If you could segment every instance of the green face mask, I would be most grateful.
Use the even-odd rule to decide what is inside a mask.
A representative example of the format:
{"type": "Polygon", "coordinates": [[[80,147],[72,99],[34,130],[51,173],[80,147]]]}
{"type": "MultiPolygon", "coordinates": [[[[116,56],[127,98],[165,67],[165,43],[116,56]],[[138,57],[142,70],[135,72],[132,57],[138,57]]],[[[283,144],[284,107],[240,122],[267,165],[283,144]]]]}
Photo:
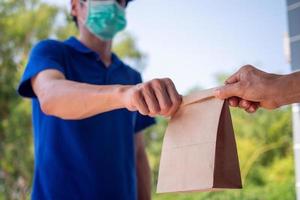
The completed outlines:
{"type": "Polygon", "coordinates": [[[115,35],[126,27],[127,23],[125,13],[125,9],[121,6],[114,0],[88,0],[89,5],[88,6],[88,11],[86,19],[85,24],[89,31],[101,39],[107,41],[112,40],[115,35]]]}

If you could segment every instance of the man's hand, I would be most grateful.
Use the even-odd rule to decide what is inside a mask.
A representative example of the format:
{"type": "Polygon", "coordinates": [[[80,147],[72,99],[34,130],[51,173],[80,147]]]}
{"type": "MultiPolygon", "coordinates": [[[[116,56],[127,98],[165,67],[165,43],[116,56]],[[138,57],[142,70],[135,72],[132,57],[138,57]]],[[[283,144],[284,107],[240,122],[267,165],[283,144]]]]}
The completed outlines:
{"type": "Polygon", "coordinates": [[[282,105],[281,98],[283,94],[284,87],[280,80],[282,76],[280,75],[271,74],[261,71],[250,65],[246,65],[239,70],[225,81],[225,86],[218,88],[215,92],[215,96],[222,99],[229,99],[229,104],[234,107],[240,107],[246,110],[247,112],[252,113],[256,111],[260,107],[268,109],[274,109],[279,107],[282,105]]]}
{"type": "Polygon", "coordinates": [[[164,79],[155,79],[148,82],[139,84],[134,86],[125,86],[123,93],[123,98],[125,106],[128,110],[133,111],[138,111],[142,114],[152,116],[161,115],[166,117],[171,116],[176,112],[181,103],[182,99],[181,95],[179,95],[173,83],[168,77],[164,79]]]}

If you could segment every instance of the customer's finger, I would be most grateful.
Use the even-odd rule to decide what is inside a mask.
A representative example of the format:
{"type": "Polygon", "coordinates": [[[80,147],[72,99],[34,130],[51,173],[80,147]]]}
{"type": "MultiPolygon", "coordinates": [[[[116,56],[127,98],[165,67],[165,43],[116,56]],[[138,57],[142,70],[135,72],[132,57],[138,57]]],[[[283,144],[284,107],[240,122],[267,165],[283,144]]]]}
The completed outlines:
{"type": "Polygon", "coordinates": [[[243,99],[241,99],[239,103],[239,107],[245,109],[246,110],[250,108],[251,104],[251,102],[243,99]]]}
{"type": "Polygon", "coordinates": [[[230,97],[228,100],[230,106],[235,107],[237,107],[239,104],[240,98],[236,97],[230,97]]]}
{"type": "Polygon", "coordinates": [[[259,106],[259,104],[257,103],[252,103],[250,107],[247,109],[245,110],[249,113],[254,113],[258,110],[259,106]]]}

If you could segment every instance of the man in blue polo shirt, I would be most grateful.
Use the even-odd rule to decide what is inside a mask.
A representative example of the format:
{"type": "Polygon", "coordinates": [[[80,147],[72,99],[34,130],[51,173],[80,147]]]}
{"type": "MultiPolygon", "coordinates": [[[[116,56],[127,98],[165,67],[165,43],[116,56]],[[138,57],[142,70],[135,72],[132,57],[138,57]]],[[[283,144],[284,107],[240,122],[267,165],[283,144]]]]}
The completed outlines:
{"type": "Polygon", "coordinates": [[[125,10],[128,0],[86,0],[71,0],[72,16],[76,19],[80,34],[79,38],[71,37],[63,42],[49,39],[40,42],[32,49],[30,57],[18,89],[19,94],[32,99],[33,124],[34,129],[35,166],[34,173],[32,199],[67,200],[85,199],[122,200],[150,199],[150,171],[143,143],[143,135],[139,132],[154,123],[153,116],[159,115],[170,116],[176,111],[182,101],[171,79],[155,79],[146,83],[142,83],[140,74],[122,62],[116,55],[111,52],[111,42],[116,33],[124,29],[126,25],[125,10]]]}

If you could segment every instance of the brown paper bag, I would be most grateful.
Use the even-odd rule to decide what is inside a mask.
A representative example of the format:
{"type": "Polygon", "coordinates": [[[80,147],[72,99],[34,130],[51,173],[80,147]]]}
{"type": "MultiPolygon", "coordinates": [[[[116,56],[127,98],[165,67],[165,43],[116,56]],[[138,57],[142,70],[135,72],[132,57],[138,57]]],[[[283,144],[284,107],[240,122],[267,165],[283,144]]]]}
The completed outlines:
{"type": "Polygon", "coordinates": [[[214,98],[212,89],[192,94],[183,98],[183,102],[180,108],[170,120],[164,139],[162,150],[157,189],[157,193],[178,192],[205,191],[213,191],[228,188],[242,188],[239,164],[231,118],[229,108],[227,102],[214,98]]]}

